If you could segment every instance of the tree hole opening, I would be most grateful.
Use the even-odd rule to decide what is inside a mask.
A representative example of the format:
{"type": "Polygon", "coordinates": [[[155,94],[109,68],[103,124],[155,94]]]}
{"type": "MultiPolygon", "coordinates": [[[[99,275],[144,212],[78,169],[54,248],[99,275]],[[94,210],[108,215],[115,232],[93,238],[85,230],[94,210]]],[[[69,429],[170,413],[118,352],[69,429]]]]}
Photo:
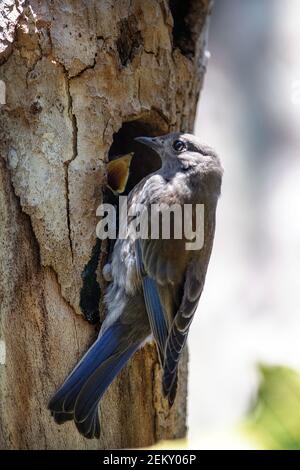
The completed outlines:
{"type": "Polygon", "coordinates": [[[173,30],[173,40],[174,46],[180,49],[183,55],[190,58],[194,58],[196,44],[198,37],[198,31],[200,31],[206,18],[209,3],[205,0],[170,0],[169,3],[170,8],[173,18],[174,23],[173,30]]]}
{"type": "Polygon", "coordinates": [[[131,163],[129,176],[124,195],[128,194],[136,184],[149,174],[158,170],[161,166],[161,161],[159,156],[151,149],[135,141],[134,138],[141,136],[155,136],[164,134],[168,132],[168,127],[166,123],[162,124],[152,123],[146,119],[144,120],[135,120],[123,123],[122,127],[113,135],[113,142],[110,148],[108,156],[110,161],[127,154],[133,152],[133,157],[131,163]]]}

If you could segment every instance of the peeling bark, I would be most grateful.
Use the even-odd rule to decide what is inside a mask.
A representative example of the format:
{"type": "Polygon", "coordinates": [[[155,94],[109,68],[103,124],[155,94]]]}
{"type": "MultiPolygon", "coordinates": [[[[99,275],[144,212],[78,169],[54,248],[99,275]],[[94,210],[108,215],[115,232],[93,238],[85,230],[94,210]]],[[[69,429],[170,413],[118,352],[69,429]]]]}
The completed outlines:
{"type": "MultiPolygon", "coordinates": [[[[136,447],[149,445],[160,439],[179,437],[185,435],[187,354],[181,363],[179,394],[171,411],[161,396],[160,372],[155,348],[150,344],[138,352],[111,387],[102,401],[100,411],[102,434],[99,441],[86,441],[76,431],[72,423],[59,427],[54,424],[46,408],[50,397],[96,336],[95,328],[85,321],[82,315],[85,275],[91,267],[95,289],[106,287],[92,262],[103,262],[103,253],[94,260],[96,239],[96,209],[102,200],[105,181],[105,163],[116,149],[128,153],[132,136],[144,133],[152,135],[180,129],[187,131],[192,129],[197,101],[205,70],[205,44],[210,2],[206,0],[190,0],[183,12],[177,2],[164,0],[83,0],[32,0],[26,1],[4,0],[0,13],[0,78],[6,84],[7,104],[0,107],[0,211],[1,215],[0,238],[0,339],[5,341],[7,352],[6,365],[0,365],[0,446],[7,449],[136,447]]],[[[144,154],[134,160],[129,184],[134,185],[156,163],[144,154]]]]}

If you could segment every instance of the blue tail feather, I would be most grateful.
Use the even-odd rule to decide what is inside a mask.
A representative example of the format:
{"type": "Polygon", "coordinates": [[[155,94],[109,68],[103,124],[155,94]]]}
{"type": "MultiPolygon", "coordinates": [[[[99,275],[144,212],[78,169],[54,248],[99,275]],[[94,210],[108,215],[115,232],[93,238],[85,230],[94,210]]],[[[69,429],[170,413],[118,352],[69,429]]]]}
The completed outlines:
{"type": "Polygon", "coordinates": [[[87,418],[91,409],[98,403],[108,387],[130,358],[139,347],[139,343],[136,343],[121,354],[116,354],[105,361],[90,377],[81,390],[77,398],[75,409],[75,420],[79,422],[87,418]]]}
{"type": "Polygon", "coordinates": [[[112,354],[117,347],[122,328],[122,325],[118,324],[114,324],[95,342],[74,369],[64,383],[56,393],[49,403],[49,408],[53,411],[61,411],[68,412],[72,411],[73,400],[72,397],[78,393],[89,376],[94,372],[96,368],[112,354]]]}
{"type": "Polygon", "coordinates": [[[98,340],[94,343],[57,392],[50,401],[48,406],[56,422],[60,424],[73,418],[79,431],[88,438],[99,437],[100,429],[98,415],[98,404],[105,391],[113,380],[140,345],[138,341],[133,344],[128,343],[126,335],[128,326],[118,322],[116,322],[108,328],[98,340]]]}

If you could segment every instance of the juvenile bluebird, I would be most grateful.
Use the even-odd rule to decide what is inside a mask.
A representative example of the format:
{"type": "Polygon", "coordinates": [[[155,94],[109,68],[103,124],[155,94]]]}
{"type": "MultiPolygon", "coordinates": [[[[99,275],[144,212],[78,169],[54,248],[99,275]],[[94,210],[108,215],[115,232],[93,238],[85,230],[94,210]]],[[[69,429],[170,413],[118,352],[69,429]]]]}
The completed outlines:
{"type": "Polygon", "coordinates": [[[87,438],[100,437],[100,427],[98,413],[99,401],[109,386],[124,366],[150,335],[154,337],[163,371],[162,386],[164,394],[172,406],[176,395],[178,362],[186,341],[189,329],[203,289],[214,238],[216,206],[220,192],[223,171],[217,154],[210,148],[201,144],[195,136],[182,133],[174,133],[163,136],[155,137],[137,137],[137,141],[151,148],[160,156],[162,165],[159,170],[147,176],[134,187],[128,197],[128,229],[126,237],[116,239],[111,264],[112,281],[105,296],[107,314],[97,339],[50,401],[49,407],[56,422],[60,424],[73,419],[79,432],[87,438]],[[150,235],[141,239],[132,228],[136,223],[141,205],[150,211],[155,204],[169,206],[176,205],[184,209],[185,205],[192,207],[191,220],[195,227],[196,205],[204,205],[204,240],[202,246],[192,249],[186,244],[189,240],[185,234],[180,238],[176,237],[173,230],[169,238],[164,238],[160,229],[158,236],[151,236],[152,220],[149,216],[150,235]]]}

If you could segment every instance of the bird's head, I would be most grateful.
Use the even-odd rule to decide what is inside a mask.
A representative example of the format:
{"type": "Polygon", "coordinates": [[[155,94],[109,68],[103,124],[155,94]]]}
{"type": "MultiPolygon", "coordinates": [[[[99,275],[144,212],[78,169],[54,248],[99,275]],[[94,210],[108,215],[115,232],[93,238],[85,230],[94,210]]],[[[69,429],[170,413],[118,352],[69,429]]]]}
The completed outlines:
{"type": "Polygon", "coordinates": [[[157,137],[139,137],[135,138],[136,141],[149,147],[155,151],[161,158],[163,166],[167,163],[169,165],[178,166],[184,170],[199,168],[202,171],[217,171],[222,173],[222,169],[219,158],[215,151],[211,148],[201,143],[197,137],[191,134],[177,132],[157,137]]]}

